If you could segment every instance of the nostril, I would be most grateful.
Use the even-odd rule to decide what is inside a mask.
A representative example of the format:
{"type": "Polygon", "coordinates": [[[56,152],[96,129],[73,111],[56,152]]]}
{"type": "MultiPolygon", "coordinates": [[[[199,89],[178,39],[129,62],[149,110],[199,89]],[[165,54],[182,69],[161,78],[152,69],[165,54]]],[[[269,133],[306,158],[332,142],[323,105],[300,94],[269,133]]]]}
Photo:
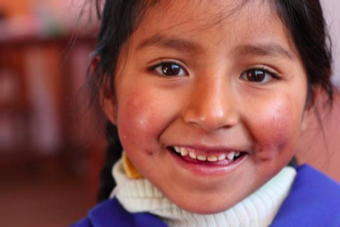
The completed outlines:
{"type": "Polygon", "coordinates": [[[229,128],[234,126],[238,123],[239,119],[238,114],[236,113],[226,113],[221,110],[220,111],[212,112],[198,113],[192,110],[193,111],[187,111],[183,118],[185,123],[192,125],[196,127],[199,127],[207,131],[210,131],[223,128],[229,128]]]}

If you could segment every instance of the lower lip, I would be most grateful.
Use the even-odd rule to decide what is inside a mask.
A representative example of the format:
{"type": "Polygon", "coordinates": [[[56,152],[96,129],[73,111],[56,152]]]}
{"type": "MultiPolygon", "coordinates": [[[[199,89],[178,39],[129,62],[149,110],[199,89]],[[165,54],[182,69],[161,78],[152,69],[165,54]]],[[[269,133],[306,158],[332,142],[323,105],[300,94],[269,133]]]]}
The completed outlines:
{"type": "Polygon", "coordinates": [[[168,150],[177,163],[183,168],[190,172],[197,175],[204,176],[217,176],[224,175],[233,171],[239,167],[247,158],[249,155],[247,154],[242,156],[235,161],[231,162],[227,164],[222,162],[221,163],[215,162],[217,163],[209,162],[189,162],[178,156],[172,151],[168,150]]]}

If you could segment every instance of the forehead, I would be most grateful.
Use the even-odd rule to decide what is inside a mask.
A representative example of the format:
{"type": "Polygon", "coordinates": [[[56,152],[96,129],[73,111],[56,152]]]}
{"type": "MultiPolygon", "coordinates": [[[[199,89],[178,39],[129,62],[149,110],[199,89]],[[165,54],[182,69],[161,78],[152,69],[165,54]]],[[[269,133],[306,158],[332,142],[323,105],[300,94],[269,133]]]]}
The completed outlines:
{"type": "Polygon", "coordinates": [[[248,44],[256,42],[260,44],[268,42],[275,42],[295,52],[293,47],[290,44],[286,30],[276,14],[273,4],[265,0],[249,1],[241,0],[237,1],[231,0],[189,0],[185,1],[179,0],[174,0],[170,1],[161,1],[157,4],[149,8],[130,40],[137,45],[144,40],[156,35],[172,37],[177,37],[196,41],[202,45],[205,49],[214,45],[224,45],[229,46],[233,45],[248,44]]]}

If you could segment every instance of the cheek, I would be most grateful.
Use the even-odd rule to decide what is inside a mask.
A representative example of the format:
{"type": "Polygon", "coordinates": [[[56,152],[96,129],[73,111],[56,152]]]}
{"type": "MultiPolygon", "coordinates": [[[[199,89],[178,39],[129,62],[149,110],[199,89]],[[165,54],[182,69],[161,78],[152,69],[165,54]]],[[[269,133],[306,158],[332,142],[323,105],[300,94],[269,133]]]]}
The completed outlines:
{"type": "Polygon", "coordinates": [[[166,114],[170,114],[163,102],[167,101],[157,96],[157,92],[144,88],[141,86],[130,89],[134,92],[124,93],[126,94],[118,96],[118,109],[117,124],[119,131],[120,139],[125,150],[144,150],[149,153],[155,149],[155,145],[164,127],[168,124],[166,114]]]}
{"type": "Polygon", "coordinates": [[[282,155],[282,150],[286,152],[284,155],[292,155],[295,151],[295,149],[300,132],[302,113],[303,108],[295,103],[291,97],[287,96],[283,96],[283,98],[277,99],[269,100],[261,105],[257,105],[262,108],[259,108],[252,117],[254,119],[249,123],[256,146],[255,148],[260,158],[272,158],[278,155],[282,155]]]}

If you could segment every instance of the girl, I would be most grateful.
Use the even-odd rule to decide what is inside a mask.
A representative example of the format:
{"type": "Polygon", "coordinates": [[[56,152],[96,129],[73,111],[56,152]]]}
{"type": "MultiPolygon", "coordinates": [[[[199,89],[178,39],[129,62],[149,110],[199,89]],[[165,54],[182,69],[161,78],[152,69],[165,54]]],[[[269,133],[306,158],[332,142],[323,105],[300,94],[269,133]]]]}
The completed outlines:
{"type": "Polygon", "coordinates": [[[315,109],[314,100],[324,92],[332,102],[333,87],[330,81],[331,69],[331,56],[321,7],[318,0],[296,1],[292,0],[254,1],[210,0],[167,1],[163,0],[105,0],[103,19],[96,54],[92,64],[93,74],[90,81],[111,126],[109,135],[116,144],[108,150],[107,165],[102,172],[112,169],[112,180],[108,189],[105,183],[101,196],[106,200],[91,210],[88,217],[78,222],[75,226],[293,226],[340,226],[340,187],[332,180],[308,166],[290,167],[286,165],[294,158],[299,137],[315,109]],[[112,157],[122,153],[122,157],[112,157]]]}

